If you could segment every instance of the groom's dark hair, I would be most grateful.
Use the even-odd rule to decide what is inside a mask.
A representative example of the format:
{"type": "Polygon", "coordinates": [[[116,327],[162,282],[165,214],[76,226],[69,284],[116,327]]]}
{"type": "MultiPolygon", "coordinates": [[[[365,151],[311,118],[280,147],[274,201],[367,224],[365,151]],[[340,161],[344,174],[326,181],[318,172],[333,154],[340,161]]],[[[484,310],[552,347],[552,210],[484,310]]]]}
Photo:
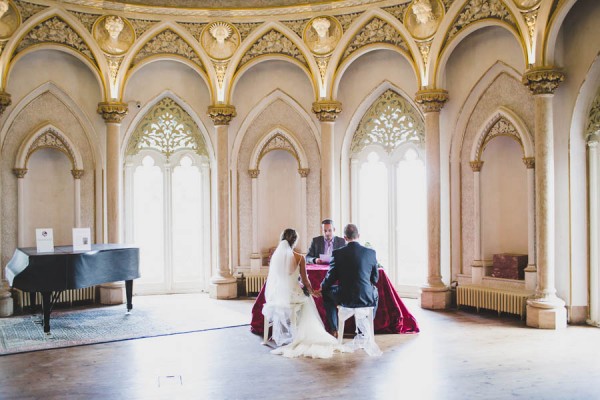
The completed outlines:
{"type": "Polygon", "coordinates": [[[353,224],[347,224],[344,229],[344,235],[347,239],[354,240],[358,239],[359,235],[357,226],[353,224]]]}
{"type": "Polygon", "coordinates": [[[333,226],[334,224],[332,219],[324,219],[321,223],[321,225],[331,225],[333,226]]]}
{"type": "Polygon", "coordinates": [[[298,237],[297,233],[294,229],[290,228],[287,228],[282,232],[281,237],[281,241],[286,240],[293,249],[295,243],[296,243],[298,237]]]}

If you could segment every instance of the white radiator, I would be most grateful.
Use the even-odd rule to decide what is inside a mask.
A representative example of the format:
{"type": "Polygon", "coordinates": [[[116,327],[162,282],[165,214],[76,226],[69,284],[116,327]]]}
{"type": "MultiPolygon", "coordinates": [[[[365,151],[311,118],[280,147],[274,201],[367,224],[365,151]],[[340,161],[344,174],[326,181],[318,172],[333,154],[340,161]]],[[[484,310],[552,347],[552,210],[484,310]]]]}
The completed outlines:
{"type": "Polygon", "coordinates": [[[253,294],[258,294],[262,288],[266,281],[267,276],[259,275],[246,275],[246,291],[248,294],[255,293],[253,294]]]}
{"type": "Polygon", "coordinates": [[[478,311],[481,308],[498,311],[499,315],[502,312],[516,314],[523,318],[526,311],[526,301],[531,293],[525,292],[513,291],[480,286],[460,285],[457,288],[457,306],[465,305],[475,307],[478,311]]]}
{"type": "MultiPolygon", "coordinates": [[[[63,291],[57,300],[57,304],[67,304],[70,306],[80,303],[95,303],[96,299],[96,287],[88,287],[88,288],[68,290],[63,291]]],[[[30,297],[29,292],[24,292],[18,289],[13,289],[16,293],[18,306],[21,308],[31,306],[30,297]]],[[[42,304],[42,298],[41,293],[36,293],[36,303],[38,306],[42,304]]]]}

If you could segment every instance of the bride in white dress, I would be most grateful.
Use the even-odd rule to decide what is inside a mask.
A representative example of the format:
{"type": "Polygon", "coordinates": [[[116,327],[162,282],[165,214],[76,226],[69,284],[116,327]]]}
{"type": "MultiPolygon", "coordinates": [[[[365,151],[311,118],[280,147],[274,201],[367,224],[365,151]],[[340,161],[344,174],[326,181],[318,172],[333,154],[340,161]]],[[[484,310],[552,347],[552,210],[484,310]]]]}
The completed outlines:
{"type": "Polygon", "coordinates": [[[302,356],[316,358],[331,358],[334,351],[347,351],[335,338],[326,331],[320,317],[312,295],[319,295],[313,291],[307,276],[304,256],[293,251],[297,238],[296,230],[287,228],[282,234],[280,243],[271,258],[265,290],[265,302],[262,312],[265,318],[273,321],[273,331],[272,338],[279,347],[270,352],[288,357],[297,357],[302,356]],[[298,282],[299,276],[308,295],[306,296],[298,282]],[[296,325],[292,324],[294,310],[296,310],[296,325]]]}

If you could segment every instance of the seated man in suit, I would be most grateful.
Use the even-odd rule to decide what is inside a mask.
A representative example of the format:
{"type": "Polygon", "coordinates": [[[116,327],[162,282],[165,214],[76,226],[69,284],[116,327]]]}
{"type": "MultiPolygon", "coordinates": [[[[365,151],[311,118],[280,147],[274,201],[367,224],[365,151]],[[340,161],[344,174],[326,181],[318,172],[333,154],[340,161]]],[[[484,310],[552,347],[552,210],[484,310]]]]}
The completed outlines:
{"type": "Polygon", "coordinates": [[[337,308],[338,304],[349,308],[374,307],[374,315],[376,310],[378,301],[378,290],[375,286],[379,279],[378,264],[374,250],[363,246],[358,243],[359,234],[356,225],[348,224],[344,229],[344,236],[348,244],[344,247],[333,251],[333,256],[328,272],[321,285],[321,290],[329,326],[332,331],[333,336],[338,337],[338,321],[337,308]],[[333,284],[338,281],[338,285],[333,284]]]}
{"type": "Polygon", "coordinates": [[[321,224],[323,235],[312,239],[310,247],[306,256],[306,264],[329,264],[325,260],[321,260],[321,254],[325,254],[331,256],[333,250],[343,247],[346,244],[343,238],[334,235],[335,229],[332,219],[324,219],[321,224]]]}

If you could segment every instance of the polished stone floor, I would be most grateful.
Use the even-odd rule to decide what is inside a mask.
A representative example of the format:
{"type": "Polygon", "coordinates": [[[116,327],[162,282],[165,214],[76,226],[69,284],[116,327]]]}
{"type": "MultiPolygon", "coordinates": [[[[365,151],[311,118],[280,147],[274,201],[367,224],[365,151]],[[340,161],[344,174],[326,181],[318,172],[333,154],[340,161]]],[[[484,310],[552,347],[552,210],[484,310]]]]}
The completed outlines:
{"type": "MultiPolygon", "coordinates": [[[[600,399],[600,329],[586,326],[572,326],[560,331],[529,329],[516,317],[466,310],[432,311],[420,309],[416,300],[404,299],[420,325],[421,333],[412,335],[377,335],[377,341],[384,353],[382,357],[369,357],[361,351],[350,354],[337,354],[330,360],[289,359],[269,354],[269,348],[260,344],[261,338],[250,333],[247,326],[168,336],[11,355],[0,357],[0,399],[314,399],[600,399]]],[[[223,307],[248,313],[249,322],[252,300],[224,300],[223,307]]],[[[182,319],[195,317],[182,311],[182,319]]],[[[219,312],[220,304],[215,307],[211,312],[219,312]]],[[[206,295],[199,295],[200,302],[206,295]]]]}

